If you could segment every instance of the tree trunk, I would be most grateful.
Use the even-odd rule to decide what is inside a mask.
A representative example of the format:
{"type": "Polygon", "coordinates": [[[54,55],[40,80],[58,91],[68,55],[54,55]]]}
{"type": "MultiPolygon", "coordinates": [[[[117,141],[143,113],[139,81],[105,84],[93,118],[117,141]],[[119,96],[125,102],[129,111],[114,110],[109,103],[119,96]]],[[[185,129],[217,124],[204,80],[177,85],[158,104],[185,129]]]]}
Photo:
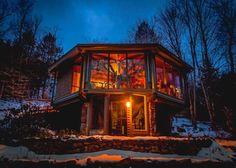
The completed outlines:
{"type": "Polygon", "coordinates": [[[231,37],[228,42],[228,53],[230,65],[230,72],[233,73],[235,72],[234,67],[234,59],[232,51],[232,45],[233,41],[231,37]]]}
{"type": "Polygon", "coordinates": [[[209,114],[210,120],[213,126],[215,125],[215,117],[214,112],[212,106],[211,102],[210,104],[210,99],[208,95],[207,94],[205,87],[201,79],[200,82],[202,89],[204,97],[204,98],[207,108],[209,114]]]}

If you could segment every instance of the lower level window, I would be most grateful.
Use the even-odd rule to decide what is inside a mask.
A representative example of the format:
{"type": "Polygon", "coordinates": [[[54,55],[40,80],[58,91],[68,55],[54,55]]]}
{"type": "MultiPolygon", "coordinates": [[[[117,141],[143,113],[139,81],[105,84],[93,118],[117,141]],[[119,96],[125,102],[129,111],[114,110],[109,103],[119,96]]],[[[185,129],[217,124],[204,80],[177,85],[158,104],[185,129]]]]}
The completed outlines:
{"type": "Polygon", "coordinates": [[[132,121],[133,127],[134,129],[143,130],[145,129],[145,108],[144,104],[145,100],[144,101],[144,96],[134,96],[136,95],[132,96],[132,121]]]}

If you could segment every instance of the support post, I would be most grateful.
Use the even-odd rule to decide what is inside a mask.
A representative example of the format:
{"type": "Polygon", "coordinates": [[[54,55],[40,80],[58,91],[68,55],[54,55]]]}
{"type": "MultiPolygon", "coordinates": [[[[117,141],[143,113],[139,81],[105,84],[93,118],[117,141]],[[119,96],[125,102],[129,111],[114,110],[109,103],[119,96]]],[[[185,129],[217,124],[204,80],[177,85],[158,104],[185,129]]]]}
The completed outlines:
{"type": "Polygon", "coordinates": [[[90,97],[90,101],[89,102],[87,115],[86,130],[86,135],[89,135],[91,127],[92,127],[92,123],[93,111],[93,107],[92,109],[93,105],[93,99],[94,98],[90,97]]]}
{"type": "Polygon", "coordinates": [[[110,117],[109,103],[110,101],[110,95],[106,95],[105,97],[104,104],[104,134],[108,135],[109,133],[109,127],[110,123],[109,125],[110,117]]]}

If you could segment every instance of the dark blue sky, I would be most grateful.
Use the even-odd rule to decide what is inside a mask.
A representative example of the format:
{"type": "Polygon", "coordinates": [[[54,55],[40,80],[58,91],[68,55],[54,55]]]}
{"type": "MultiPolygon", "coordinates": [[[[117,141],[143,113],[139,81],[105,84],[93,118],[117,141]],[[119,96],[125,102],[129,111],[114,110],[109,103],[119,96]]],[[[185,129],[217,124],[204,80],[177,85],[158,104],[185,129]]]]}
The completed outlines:
{"type": "Polygon", "coordinates": [[[159,0],[38,0],[35,2],[35,6],[34,10],[37,15],[41,15],[43,19],[42,27],[43,27],[45,32],[48,28],[50,30],[57,30],[57,35],[59,39],[59,43],[63,48],[65,53],[67,51],[78,43],[84,43],[102,41],[112,43],[120,43],[125,42],[128,36],[128,32],[134,27],[139,20],[146,19],[151,19],[153,15],[165,8],[167,1],[159,0]]]}

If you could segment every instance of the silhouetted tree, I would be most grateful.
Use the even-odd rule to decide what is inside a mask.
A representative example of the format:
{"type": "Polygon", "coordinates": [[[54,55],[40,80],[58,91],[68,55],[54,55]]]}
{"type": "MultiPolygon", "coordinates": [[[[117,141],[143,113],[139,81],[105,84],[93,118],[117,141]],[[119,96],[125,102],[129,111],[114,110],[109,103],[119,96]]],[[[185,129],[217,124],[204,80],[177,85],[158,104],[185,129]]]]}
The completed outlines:
{"type": "Polygon", "coordinates": [[[144,20],[144,21],[141,22],[137,24],[137,26],[135,28],[134,32],[132,32],[132,34],[130,38],[130,41],[136,43],[156,43],[160,42],[160,38],[158,36],[155,32],[153,27],[151,26],[150,25],[148,22],[144,20]]]}
{"type": "Polygon", "coordinates": [[[10,26],[11,25],[7,24],[8,19],[12,14],[13,16],[14,11],[13,13],[13,8],[9,3],[9,1],[5,0],[1,0],[0,3],[0,39],[3,39],[4,35],[9,31],[10,27],[10,26]]]}
{"type": "Polygon", "coordinates": [[[181,38],[183,27],[178,11],[177,7],[173,1],[161,14],[160,17],[161,18],[155,17],[157,22],[160,20],[161,29],[165,37],[163,40],[167,42],[167,44],[174,53],[180,58],[182,58],[182,53],[181,42],[182,44],[181,38]]]}
{"type": "Polygon", "coordinates": [[[232,0],[217,0],[219,1],[214,1],[212,4],[212,8],[214,9],[216,17],[217,17],[217,39],[220,43],[220,48],[223,48],[222,53],[225,56],[230,68],[230,72],[233,73],[235,72],[235,63],[236,43],[236,2],[232,0]]]}

